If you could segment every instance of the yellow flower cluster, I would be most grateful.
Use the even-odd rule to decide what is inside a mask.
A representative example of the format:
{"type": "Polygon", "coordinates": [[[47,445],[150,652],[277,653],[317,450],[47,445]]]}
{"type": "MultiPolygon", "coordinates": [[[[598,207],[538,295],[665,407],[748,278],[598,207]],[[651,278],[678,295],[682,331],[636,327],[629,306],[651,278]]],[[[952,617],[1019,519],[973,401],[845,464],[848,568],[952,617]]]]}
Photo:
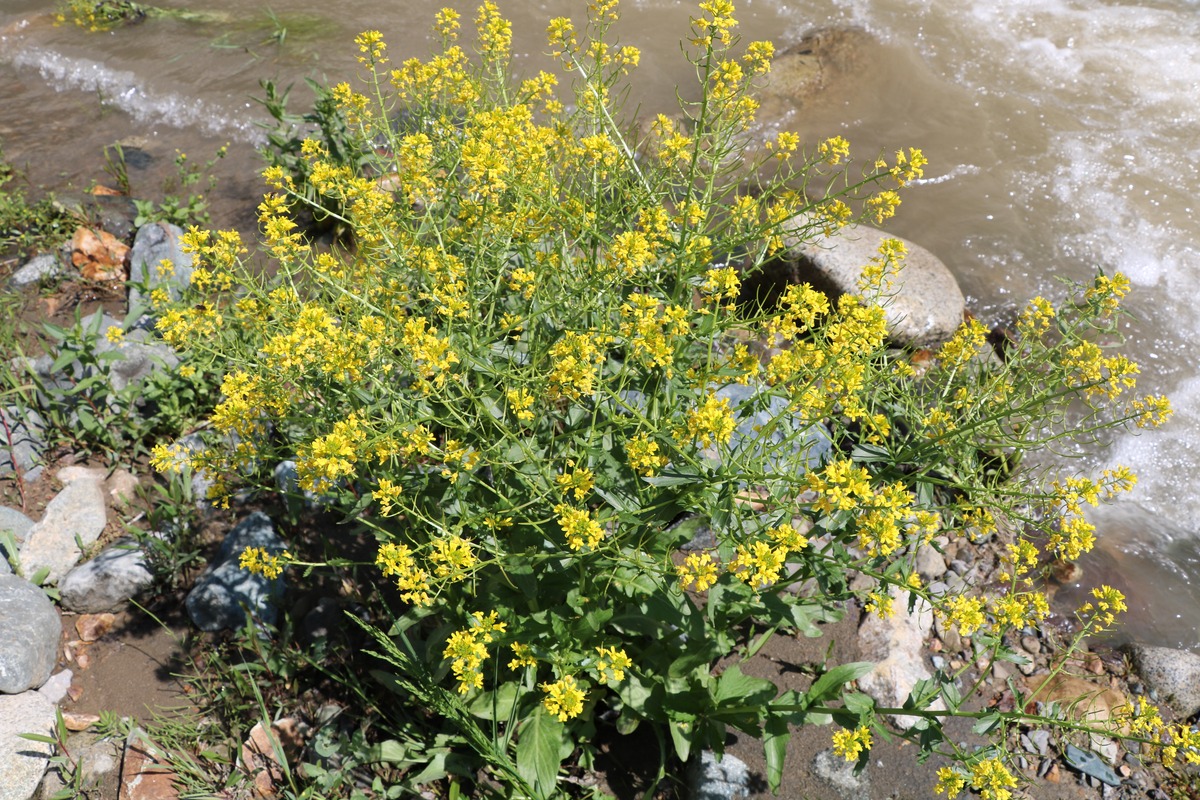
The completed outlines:
{"type": "Polygon", "coordinates": [[[705,591],[715,584],[718,578],[718,571],[716,562],[711,553],[691,553],[686,556],[683,563],[675,567],[681,589],[686,590],[693,589],[699,592],[705,591]]]}
{"type": "Polygon", "coordinates": [[[660,453],[658,443],[646,434],[637,434],[626,442],[625,448],[628,462],[631,469],[636,473],[644,477],[651,477],[668,464],[666,456],[660,453]]]}
{"type": "Polygon", "coordinates": [[[578,551],[586,547],[594,550],[604,537],[604,530],[596,519],[586,510],[572,508],[565,504],[560,503],[553,508],[558,517],[559,524],[566,538],[568,546],[572,551],[578,551]]]}
{"type": "Polygon", "coordinates": [[[273,554],[262,548],[254,547],[246,547],[239,558],[239,567],[255,574],[259,574],[269,579],[274,579],[280,576],[287,564],[293,560],[292,554],[286,550],[279,554],[273,554]]]}
{"type": "Polygon", "coordinates": [[[590,334],[568,331],[550,350],[552,365],[549,377],[549,393],[552,398],[562,397],[571,400],[577,400],[583,397],[590,397],[595,390],[598,366],[604,361],[605,353],[597,342],[597,337],[590,334]]]}
{"type": "Polygon", "coordinates": [[[583,710],[583,703],[586,698],[586,690],[576,682],[575,678],[569,675],[551,683],[544,683],[539,686],[546,695],[543,701],[543,705],[548,712],[564,722],[581,714],[583,710]]]}
{"type": "Polygon", "coordinates": [[[503,633],[506,629],[506,624],[497,620],[497,612],[493,611],[486,616],[481,612],[476,612],[472,615],[471,623],[467,628],[453,632],[449,637],[442,656],[451,660],[451,670],[458,682],[458,693],[463,694],[483,687],[482,663],[488,658],[487,645],[493,641],[495,633],[503,633]]]}
{"type": "Polygon", "coordinates": [[[429,592],[431,588],[428,573],[418,566],[415,555],[410,547],[402,544],[386,543],[379,547],[376,562],[385,577],[396,577],[401,599],[415,606],[430,606],[433,601],[429,592]]]}
{"type": "Polygon", "coordinates": [[[714,444],[722,445],[728,443],[737,425],[730,408],[728,398],[717,397],[715,393],[710,391],[699,405],[688,412],[686,427],[686,438],[691,441],[698,441],[701,446],[708,447],[714,444]]]}
{"type": "Polygon", "coordinates": [[[597,658],[594,667],[598,683],[603,685],[612,682],[619,682],[625,680],[625,671],[632,666],[632,661],[623,649],[611,647],[596,646],[597,658]]]}
{"type": "Polygon", "coordinates": [[[873,744],[871,731],[869,727],[864,724],[854,729],[843,729],[832,733],[833,750],[834,754],[842,757],[849,761],[856,761],[861,754],[870,750],[873,744]]]}

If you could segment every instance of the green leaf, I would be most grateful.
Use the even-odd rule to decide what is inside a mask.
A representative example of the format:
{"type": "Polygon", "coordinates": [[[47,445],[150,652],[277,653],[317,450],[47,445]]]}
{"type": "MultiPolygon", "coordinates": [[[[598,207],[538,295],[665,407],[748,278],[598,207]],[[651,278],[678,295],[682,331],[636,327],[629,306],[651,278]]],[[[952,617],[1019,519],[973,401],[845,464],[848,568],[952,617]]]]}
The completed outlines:
{"type": "Polygon", "coordinates": [[[519,688],[516,682],[510,681],[499,686],[489,692],[481,692],[467,704],[467,709],[472,715],[483,719],[504,721],[509,719],[520,696],[519,688]]]}
{"type": "Polygon", "coordinates": [[[875,702],[870,696],[863,693],[852,693],[845,695],[843,701],[846,709],[851,712],[861,717],[870,713],[874,708],[875,702]]]}
{"type": "Polygon", "coordinates": [[[687,762],[698,731],[698,725],[692,720],[668,721],[668,727],[677,756],[683,762],[687,762]]]}
{"type": "Polygon", "coordinates": [[[767,774],[768,787],[773,794],[778,792],[781,782],[784,763],[786,756],[788,742],[791,734],[787,719],[782,716],[771,714],[767,719],[763,731],[763,740],[767,774]]]}
{"type": "Polygon", "coordinates": [[[744,675],[736,663],[724,671],[717,679],[713,697],[717,705],[743,705],[766,704],[777,694],[777,688],[770,680],[744,675]]]}
{"type": "Polygon", "coordinates": [[[853,662],[835,667],[825,673],[815,681],[805,695],[806,706],[819,703],[836,695],[844,684],[857,679],[870,672],[876,665],[872,662],[853,662]]]}
{"type": "Polygon", "coordinates": [[[540,797],[549,798],[555,793],[560,762],[559,756],[565,733],[564,725],[540,705],[522,727],[516,747],[516,764],[519,775],[529,783],[540,797]]]}
{"type": "Polygon", "coordinates": [[[973,727],[973,731],[977,734],[985,736],[1000,726],[1002,720],[999,713],[993,713],[980,718],[973,727]]]}
{"type": "Polygon", "coordinates": [[[665,487],[680,485],[693,485],[702,483],[706,480],[699,472],[693,471],[665,470],[657,476],[643,478],[644,482],[652,486],[665,487]]]}

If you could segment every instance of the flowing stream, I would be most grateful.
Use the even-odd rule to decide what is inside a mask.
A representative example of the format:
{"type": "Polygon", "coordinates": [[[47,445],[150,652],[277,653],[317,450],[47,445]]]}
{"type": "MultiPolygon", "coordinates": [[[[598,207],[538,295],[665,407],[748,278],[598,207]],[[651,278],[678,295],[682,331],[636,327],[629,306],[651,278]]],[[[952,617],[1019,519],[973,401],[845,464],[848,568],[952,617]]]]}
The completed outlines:
{"type": "MultiPolygon", "coordinates": [[[[1111,446],[1082,460],[1081,469],[1127,463],[1141,476],[1138,488],[1119,508],[1097,516],[1104,544],[1084,568],[1087,586],[1103,580],[1125,585],[1142,639],[1200,651],[1200,495],[1192,486],[1200,468],[1200,374],[1195,343],[1200,322],[1200,201],[1192,194],[1200,182],[1200,8],[1196,0],[957,0],[743,0],[737,4],[743,39],[770,39],[782,50],[813,28],[844,25],[865,29],[876,41],[849,83],[777,122],[800,130],[807,140],[843,134],[863,157],[902,146],[920,145],[932,161],[924,179],[910,189],[891,230],[931,249],[955,272],[975,314],[990,323],[1005,321],[1031,296],[1063,297],[1062,279],[1086,280],[1099,268],[1126,272],[1136,287],[1127,306],[1136,317],[1125,325],[1129,351],[1142,366],[1140,391],[1168,393],[1177,413],[1162,430],[1118,437],[1111,446]]],[[[213,202],[214,224],[251,227],[245,211],[260,190],[255,147],[263,142],[259,78],[295,86],[293,111],[306,111],[303,77],[336,83],[356,73],[354,35],[365,28],[383,31],[393,60],[429,52],[432,15],[439,5],[408,0],[362,0],[351,5],[292,0],[254,7],[239,0],[197,0],[187,8],[212,14],[212,22],[156,18],[111,32],[90,34],[71,25],[54,26],[50,0],[6,0],[0,10],[0,145],[36,186],[86,188],[91,182],[114,183],[101,169],[103,147],[121,140],[151,156],[128,169],[135,190],[151,194],[172,179],[177,149],[201,164],[224,142],[232,143],[213,202]]],[[[672,111],[675,86],[695,80],[678,47],[693,7],[675,0],[626,0],[617,33],[644,53],[629,101],[647,111],[672,111]]],[[[530,72],[547,66],[543,32],[550,16],[583,17],[583,0],[502,0],[501,9],[513,22],[517,69],[530,72]]],[[[474,5],[453,2],[469,23],[474,5]]],[[[184,8],[182,0],[164,0],[163,7],[184,8]]]]}

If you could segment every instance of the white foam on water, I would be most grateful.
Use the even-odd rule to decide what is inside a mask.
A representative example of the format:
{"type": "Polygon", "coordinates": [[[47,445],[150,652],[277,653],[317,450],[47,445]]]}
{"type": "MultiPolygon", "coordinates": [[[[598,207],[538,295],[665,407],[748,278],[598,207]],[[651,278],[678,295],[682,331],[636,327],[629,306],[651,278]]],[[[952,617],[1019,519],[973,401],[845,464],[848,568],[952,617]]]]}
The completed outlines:
{"type": "Polygon", "coordinates": [[[1088,461],[1129,464],[1142,478],[1135,496],[1144,506],[1181,527],[1200,533],[1200,493],[1193,486],[1200,473],[1200,302],[1200,200],[1195,194],[1200,178],[1200,14],[1195,3],[1122,4],[1092,0],[972,0],[941,4],[932,0],[842,0],[836,4],[846,18],[863,25],[885,41],[917,47],[934,73],[972,92],[997,162],[963,151],[962,157],[1001,181],[1022,224],[1004,239],[975,235],[982,246],[1006,251],[972,253],[976,272],[963,276],[973,287],[986,286],[997,296],[1005,296],[1013,271],[1024,271],[1022,284],[1052,296],[1063,296],[1057,278],[1089,279],[1096,268],[1124,272],[1136,287],[1128,305],[1141,318],[1125,350],[1143,366],[1139,389],[1171,396],[1176,416],[1163,430],[1119,436],[1110,452],[1088,461]]]}
{"type": "Polygon", "coordinates": [[[83,58],[70,57],[46,48],[26,46],[11,53],[10,61],[14,67],[37,70],[45,81],[59,91],[72,90],[100,93],[105,103],[119,108],[140,123],[165,124],[180,128],[195,128],[215,136],[230,136],[256,146],[265,144],[265,134],[249,118],[238,118],[211,103],[174,92],[162,92],[149,89],[133,72],[113,69],[98,62],[83,58]]]}

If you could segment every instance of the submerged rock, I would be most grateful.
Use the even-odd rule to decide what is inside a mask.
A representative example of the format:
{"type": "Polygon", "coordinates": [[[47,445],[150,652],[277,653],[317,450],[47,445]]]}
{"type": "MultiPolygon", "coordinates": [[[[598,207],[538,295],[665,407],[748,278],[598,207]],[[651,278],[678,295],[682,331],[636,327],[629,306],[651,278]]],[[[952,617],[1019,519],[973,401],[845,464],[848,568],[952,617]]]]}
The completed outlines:
{"type": "Polygon", "coordinates": [[[814,104],[837,96],[834,90],[855,76],[868,73],[874,62],[873,55],[878,46],[877,40],[864,28],[846,26],[820,28],[809,31],[796,43],[784,49],[774,57],[765,84],[759,93],[759,118],[774,120],[797,116],[814,104]]]}

